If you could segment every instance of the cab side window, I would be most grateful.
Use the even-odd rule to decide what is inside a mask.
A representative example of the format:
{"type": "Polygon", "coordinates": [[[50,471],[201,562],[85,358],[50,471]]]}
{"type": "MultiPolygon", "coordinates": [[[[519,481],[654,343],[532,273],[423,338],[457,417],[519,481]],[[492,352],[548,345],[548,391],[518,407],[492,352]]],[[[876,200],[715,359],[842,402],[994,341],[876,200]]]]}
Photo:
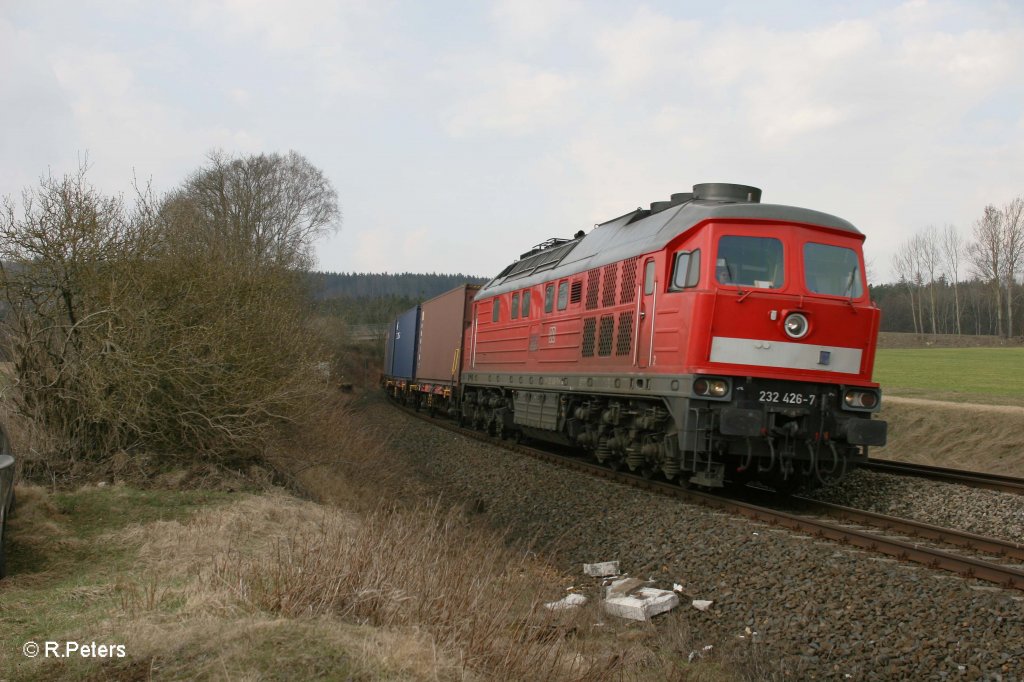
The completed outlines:
{"type": "Polygon", "coordinates": [[[691,252],[681,251],[676,253],[672,279],[672,290],[679,290],[696,286],[698,284],[700,276],[700,250],[698,249],[691,252]]]}
{"type": "Polygon", "coordinates": [[[545,300],[544,309],[545,313],[550,313],[553,311],[554,297],[554,283],[550,284],[547,284],[545,288],[545,300]]]}
{"type": "Polygon", "coordinates": [[[655,272],[656,268],[655,261],[652,259],[646,262],[645,266],[644,295],[650,295],[654,293],[655,283],[655,272]]]}
{"type": "Polygon", "coordinates": [[[519,312],[519,293],[513,293],[511,301],[511,319],[517,319],[519,312]]]}
{"type": "Polygon", "coordinates": [[[569,284],[568,280],[564,280],[558,284],[558,310],[565,310],[568,304],[569,284]]]}
{"type": "Polygon", "coordinates": [[[500,297],[495,297],[493,300],[492,318],[492,322],[498,322],[500,318],[500,297]]]}
{"type": "Polygon", "coordinates": [[[531,290],[527,289],[522,292],[521,315],[522,318],[528,318],[530,310],[531,290]]]}

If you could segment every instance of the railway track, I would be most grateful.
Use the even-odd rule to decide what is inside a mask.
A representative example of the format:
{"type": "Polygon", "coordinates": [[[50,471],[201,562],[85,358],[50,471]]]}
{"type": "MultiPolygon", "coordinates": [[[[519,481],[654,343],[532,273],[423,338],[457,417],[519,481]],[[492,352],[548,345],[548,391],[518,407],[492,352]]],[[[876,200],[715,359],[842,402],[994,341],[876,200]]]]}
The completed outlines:
{"type": "Polygon", "coordinates": [[[871,459],[865,464],[860,464],[861,468],[879,472],[918,477],[1010,493],[1024,495],[1024,479],[982,472],[975,472],[963,470],[900,462],[889,460],[871,459]]]}
{"type": "Polygon", "coordinates": [[[683,488],[678,485],[608,468],[576,457],[499,440],[481,432],[456,426],[449,422],[406,410],[410,414],[443,428],[473,439],[495,445],[545,461],[693,503],[743,516],[773,526],[787,529],[927,566],[955,573],[965,578],[982,580],[1008,588],[1024,590],[1024,546],[1017,544],[908,520],[796,497],[804,512],[795,513],[698,490],[683,488]],[[985,555],[984,557],[958,553],[932,546],[937,543],[985,555]]]}

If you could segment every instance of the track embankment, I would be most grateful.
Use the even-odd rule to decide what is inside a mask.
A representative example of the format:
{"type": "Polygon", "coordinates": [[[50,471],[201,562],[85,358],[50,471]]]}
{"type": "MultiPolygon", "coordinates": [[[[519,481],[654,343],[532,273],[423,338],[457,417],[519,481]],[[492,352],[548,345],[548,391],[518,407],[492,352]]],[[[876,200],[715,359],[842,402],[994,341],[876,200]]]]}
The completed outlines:
{"type": "MultiPolygon", "coordinates": [[[[678,584],[686,595],[715,602],[708,611],[687,610],[687,621],[695,636],[717,647],[740,641],[759,647],[792,679],[922,679],[946,677],[1024,679],[1024,599],[1017,590],[1006,590],[754,522],[725,512],[703,508],[511,453],[425,424],[384,404],[367,417],[387,422],[394,433],[401,460],[388,463],[412,471],[444,493],[467,502],[467,507],[513,537],[532,542],[568,569],[586,562],[619,560],[625,571],[669,585],[678,584]]],[[[925,490],[921,494],[941,497],[949,507],[948,492],[925,490]]],[[[998,493],[965,489],[966,496],[998,493]]],[[[891,501],[876,499],[878,505],[887,506],[891,501]]],[[[979,498],[979,507],[991,501],[979,498]]]]}
{"type": "Polygon", "coordinates": [[[988,472],[1024,478],[1024,407],[970,403],[958,403],[885,395],[880,417],[889,422],[887,446],[870,449],[872,457],[945,467],[988,472]]]}

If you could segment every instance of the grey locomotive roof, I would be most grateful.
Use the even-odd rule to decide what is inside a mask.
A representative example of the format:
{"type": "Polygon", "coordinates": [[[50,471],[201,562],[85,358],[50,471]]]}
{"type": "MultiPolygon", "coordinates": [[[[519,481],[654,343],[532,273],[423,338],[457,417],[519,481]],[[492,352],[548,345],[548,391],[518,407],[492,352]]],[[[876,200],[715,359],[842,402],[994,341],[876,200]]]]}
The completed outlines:
{"type": "Polygon", "coordinates": [[[752,219],[791,222],[817,225],[861,235],[860,231],[849,222],[832,215],[804,208],[772,204],[694,200],[650,214],[642,219],[637,217],[647,212],[639,209],[597,226],[585,236],[569,244],[556,247],[563,250],[556,265],[534,270],[531,275],[523,271],[516,272],[516,263],[485,285],[476,296],[477,300],[577,273],[635,256],[661,250],[675,237],[701,222],[711,219],[752,219]]]}

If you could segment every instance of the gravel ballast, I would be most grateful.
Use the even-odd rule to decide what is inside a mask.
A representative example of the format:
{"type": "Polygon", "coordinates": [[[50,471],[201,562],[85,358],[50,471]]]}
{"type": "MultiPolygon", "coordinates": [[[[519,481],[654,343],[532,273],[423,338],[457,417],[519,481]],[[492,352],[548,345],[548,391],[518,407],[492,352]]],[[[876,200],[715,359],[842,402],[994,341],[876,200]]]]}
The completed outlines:
{"type": "MultiPolygon", "coordinates": [[[[778,664],[780,674],[821,679],[1024,679],[1024,594],[781,530],[552,465],[434,427],[381,402],[367,407],[367,421],[390,431],[400,465],[438,490],[462,501],[512,538],[531,541],[565,569],[576,570],[584,563],[619,559],[623,570],[668,586],[680,584],[689,598],[714,600],[708,611],[687,610],[690,626],[711,644],[752,636],[778,664]]],[[[818,495],[821,499],[1016,541],[1022,540],[1024,497],[868,472],[854,472],[846,482],[818,495]]]]}

